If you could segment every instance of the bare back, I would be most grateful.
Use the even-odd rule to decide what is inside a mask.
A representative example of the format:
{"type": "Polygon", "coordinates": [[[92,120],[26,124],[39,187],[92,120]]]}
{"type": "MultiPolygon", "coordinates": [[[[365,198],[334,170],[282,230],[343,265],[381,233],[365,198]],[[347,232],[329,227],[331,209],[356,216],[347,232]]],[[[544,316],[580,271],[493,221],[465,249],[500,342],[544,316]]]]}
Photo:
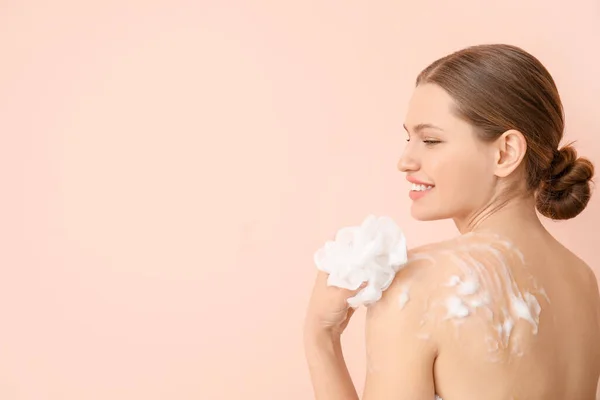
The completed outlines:
{"type": "MultiPolygon", "coordinates": [[[[436,264],[421,278],[436,282],[429,287],[430,292],[421,311],[425,315],[419,333],[423,338],[437,341],[437,355],[434,365],[435,390],[443,400],[494,400],[521,399],[534,400],[595,399],[600,367],[600,303],[596,278],[586,264],[549,235],[537,238],[515,237],[509,239],[495,235],[481,234],[466,234],[455,240],[420,248],[410,256],[418,263],[436,264]]],[[[399,282],[406,281],[401,270],[399,282]]]]}

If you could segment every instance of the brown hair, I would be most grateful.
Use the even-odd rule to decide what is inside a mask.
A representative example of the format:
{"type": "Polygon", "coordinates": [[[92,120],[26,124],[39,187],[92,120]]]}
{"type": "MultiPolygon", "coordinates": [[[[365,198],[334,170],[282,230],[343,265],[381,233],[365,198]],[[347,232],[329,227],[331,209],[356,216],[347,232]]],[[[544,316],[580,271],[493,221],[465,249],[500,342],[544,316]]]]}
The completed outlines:
{"type": "Polygon", "coordinates": [[[527,191],[536,193],[536,207],[542,215],[556,220],[573,218],[585,208],[591,196],[590,182],[594,173],[594,165],[587,159],[577,157],[577,152],[570,144],[558,150],[564,128],[564,113],[557,88],[551,75],[538,59],[518,47],[504,44],[492,44],[467,47],[437,60],[422,71],[417,78],[416,84],[433,83],[441,87],[452,96],[456,104],[456,114],[475,126],[478,136],[485,141],[494,141],[507,130],[514,129],[522,133],[527,140],[527,149],[524,159],[527,178],[527,191]]]}

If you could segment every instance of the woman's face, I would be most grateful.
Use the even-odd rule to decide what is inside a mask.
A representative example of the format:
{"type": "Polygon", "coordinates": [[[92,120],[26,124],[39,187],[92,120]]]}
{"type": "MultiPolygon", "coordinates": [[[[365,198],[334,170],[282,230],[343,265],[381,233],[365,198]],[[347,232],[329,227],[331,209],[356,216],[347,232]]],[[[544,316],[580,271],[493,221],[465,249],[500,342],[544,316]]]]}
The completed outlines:
{"type": "Polygon", "coordinates": [[[416,88],[410,101],[404,125],[409,139],[398,164],[399,170],[406,173],[408,180],[421,182],[426,186],[426,190],[422,192],[423,186],[412,187],[409,194],[412,200],[411,213],[414,218],[420,220],[433,220],[450,218],[467,219],[478,214],[492,199],[497,178],[494,173],[495,153],[493,146],[482,141],[476,137],[473,126],[456,116],[453,110],[454,101],[446,91],[434,84],[423,84],[416,88]]]}

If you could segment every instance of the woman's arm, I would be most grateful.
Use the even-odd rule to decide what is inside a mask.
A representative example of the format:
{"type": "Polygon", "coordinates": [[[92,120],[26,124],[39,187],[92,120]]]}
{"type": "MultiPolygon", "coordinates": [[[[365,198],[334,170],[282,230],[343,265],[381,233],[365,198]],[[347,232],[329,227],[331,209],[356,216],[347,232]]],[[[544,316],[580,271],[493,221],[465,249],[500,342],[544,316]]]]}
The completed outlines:
{"type": "MultiPolygon", "coordinates": [[[[432,342],[418,337],[415,327],[418,323],[416,314],[407,308],[405,316],[399,318],[397,304],[389,304],[389,301],[384,301],[369,310],[367,329],[368,372],[362,400],[433,400],[435,396],[433,377],[433,365],[436,354],[436,349],[432,342]]],[[[348,371],[342,351],[340,335],[329,333],[320,329],[308,329],[305,333],[305,350],[316,400],[358,400],[359,398],[348,371]]],[[[393,288],[389,294],[395,294],[393,288]]]]}
{"type": "Polygon", "coordinates": [[[362,400],[435,400],[435,390],[433,368],[438,352],[438,336],[431,323],[427,322],[427,317],[436,317],[428,313],[427,301],[429,297],[430,283],[437,280],[427,272],[428,266],[414,264],[402,270],[380,300],[368,309],[366,328],[367,373],[362,400]]]}
{"type": "MultiPolygon", "coordinates": [[[[422,328],[430,328],[422,325],[422,318],[427,310],[426,303],[433,286],[437,284],[439,271],[433,270],[429,261],[415,261],[401,271],[379,301],[369,307],[367,318],[367,361],[368,365],[363,400],[433,400],[435,396],[433,377],[433,365],[438,352],[434,334],[424,340],[419,334],[422,328]],[[405,306],[400,305],[399,298],[407,284],[411,286],[411,298],[405,306]]],[[[304,332],[305,351],[316,400],[358,400],[359,398],[348,371],[341,348],[341,335],[352,313],[347,306],[348,293],[326,285],[326,275],[321,273],[314,287],[304,332]]]]}
{"type": "Polygon", "coordinates": [[[335,333],[329,332],[319,328],[309,328],[305,329],[305,351],[316,400],[358,400],[359,398],[347,368],[342,351],[341,342],[341,336],[335,333]]]}
{"type": "Polygon", "coordinates": [[[349,307],[347,299],[357,293],[359,289],[353,291],[330,286],[326,283],[329,275],[319,270],[309,303],[304,328],[304,346],[315,397],[316,400],[358,400],[358,396],[351,379],[344,360],[341,345],[341,336],[355,310],[349,307]]]}

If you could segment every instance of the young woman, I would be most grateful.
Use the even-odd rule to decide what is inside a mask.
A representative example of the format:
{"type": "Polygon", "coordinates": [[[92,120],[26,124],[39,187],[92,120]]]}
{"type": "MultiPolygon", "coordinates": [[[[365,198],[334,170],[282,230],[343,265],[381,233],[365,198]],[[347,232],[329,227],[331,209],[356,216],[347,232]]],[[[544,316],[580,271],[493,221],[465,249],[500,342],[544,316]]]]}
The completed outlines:
{"type": "MultiPolygon", "coordinates": [[[[579,157],[572,146],[559,147],[564,127],[562,104],[552,76],[534,56],[515,46],[496,44],[469,47],[435,61],[418,76],[405,121],[408,142],[397,167],[412,184],[412,217],[424,221],[452,218],[461,235],[454,239],[409,250],[408,264],[397,275],[380,300],[367,309],[367,372],[362,400],[432,400],[436,395],[446,400],[540,400],[594,400],[600,372],[600,300],[596,278],[589,266],[555,239],[542,225],[536,212],[552,219],[573,219],[586,207],[591,195],[592,162],[579,157]]],[[[359,399],[346,367],[339,339],[352,313],[345,300],[356,293],[326,285],[327,275],[319,272],[305,319],[305,348],[316,400],[359,399]]]]}

